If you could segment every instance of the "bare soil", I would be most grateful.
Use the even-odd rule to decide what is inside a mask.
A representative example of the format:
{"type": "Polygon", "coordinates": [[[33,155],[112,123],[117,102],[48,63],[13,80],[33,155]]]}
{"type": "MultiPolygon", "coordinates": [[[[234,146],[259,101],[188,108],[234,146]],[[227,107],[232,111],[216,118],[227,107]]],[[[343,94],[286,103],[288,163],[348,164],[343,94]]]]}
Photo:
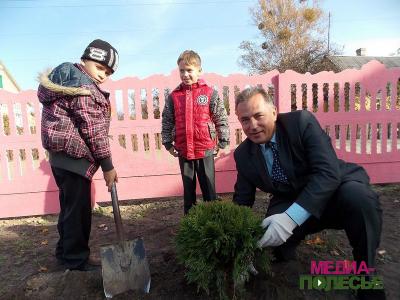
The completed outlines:
{"type": "MultiPolygon", "coordinates": [[[[66,271],[58,265],[54,256],[54,251],[58,236],[56,227],[57,215],[6,219],[0,220],[0,299],[105,299],[102,284],[101,270],[88,272],[66,271]]],[[[212,299],[212,297],[197,289],[195,285],[187,285],[184,275],[185,269],[176,262],[174,240],[180,220],[183,216],[183,201],[181,197],[172,198],[122,202],[121,210],[127,238],[130,240],[140,236],[144,238],[145,246],[150,266],[152,281],[150,293],[146,295],[130,292],[119,295],[113,299],[212,299]]],[[[311,236],[298,247],[298,260],[290,263],[273,263],[271,274],[260,274],[251,278],[246,287],[245,299],[356,299],[351,291],[331,291],[299,290],[299,275],[309,273],[311,260],[336,260],[351,259],[351,249],[343,231],[327,230],[311,236]]],[[[400,185],[375,185],[374,189],[379,193],[384,214],[384,220],[381,244],[377,256],[377,270],[383,278],[388,299],[400,299],[400,185]]],[[[93,255],[98,255],[100,246],[116,243],[115,228],[110,203],[103,203],[94,211],[90,244],[93,255]]],[[[264,216],[269,198],[263,193],[258,193],[254,212],[264,216]]],[[[231,194],[219,195],[226,200],[231,200],[231,194]]]]}

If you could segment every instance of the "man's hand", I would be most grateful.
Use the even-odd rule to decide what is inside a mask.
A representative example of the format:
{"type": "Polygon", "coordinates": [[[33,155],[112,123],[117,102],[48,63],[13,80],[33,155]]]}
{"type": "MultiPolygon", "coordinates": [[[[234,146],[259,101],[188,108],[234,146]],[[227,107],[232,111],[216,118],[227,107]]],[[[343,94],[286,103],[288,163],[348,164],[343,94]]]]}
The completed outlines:
{"type": "Polygon", "coordinates": [[[112,185],[114,182],[118,182],[118,178],[117,173],[115,169],[112,169],[112,170],[105,172],[103,172],[103,176],[106,183],[107,188],[108,186],[108,191],[111,192],[112,185]]]}
{"type": "Polygon", "coordinates": [[[173,145],[168,151],[172,156],[177,157],[178,157],[179,154],[173,145]]]}
{"type": "Polygon", "coordinates": [[[284,211],[284,213],[272,215],[264,219],[261,224],[264,229],[268,228],[263,236],[258,242],[258,247],[278,246],[282,244],[293,234],[292,231],[297,225],[284,211]]]}

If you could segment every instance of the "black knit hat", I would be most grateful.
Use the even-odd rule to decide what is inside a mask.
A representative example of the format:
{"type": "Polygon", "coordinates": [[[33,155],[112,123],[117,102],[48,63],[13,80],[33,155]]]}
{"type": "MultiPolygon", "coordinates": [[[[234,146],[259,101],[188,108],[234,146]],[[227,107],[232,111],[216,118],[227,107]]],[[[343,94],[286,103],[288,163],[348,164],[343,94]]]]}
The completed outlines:
{"type": "Polygon", "coordinates": [[[99,39],[96,39],[89,44],[86,48],[81,58],[82,59],[86,59],[98,62],[99,63],[112,69],[113,72],[115,72],[118,66],[119,59],[117,50],[113,47],[107,42],[99,39]]]}

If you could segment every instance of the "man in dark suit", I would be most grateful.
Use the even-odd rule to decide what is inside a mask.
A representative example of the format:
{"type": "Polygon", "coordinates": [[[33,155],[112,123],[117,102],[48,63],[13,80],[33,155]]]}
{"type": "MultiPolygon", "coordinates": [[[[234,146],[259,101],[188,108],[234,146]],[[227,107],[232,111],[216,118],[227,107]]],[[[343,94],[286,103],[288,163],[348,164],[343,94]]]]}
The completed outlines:
{"type": "MultiPolygon", "coordinates": [[[[375,265],[375,255],[380,239],[382,219],[382,213],[377,194],[369,187],[369,178],[363,168],[355,164],[345,162],[337,158],[329,137],[325,133],[312,113],[305,110],[278,114],[272,98],[261,88],[254,87],[243,90],[236,98],[235,108],[238,118],[247,137],[235,150],[234,157],[238,172],[233,201],[240,205],[253,206],[256,188],[273,195],[262,225],[267,230],[259,243],[260,247],[272,246],[278,260],[287,261],[295,257],[295,248],[307,234],[314,233],[327,228],[345,230],[353,250],[353,255],[357,265],[363,261],[372,269],[375,265]]],[[[359,290],[359,299],[386,299],[383,290],[359,290]]]]}

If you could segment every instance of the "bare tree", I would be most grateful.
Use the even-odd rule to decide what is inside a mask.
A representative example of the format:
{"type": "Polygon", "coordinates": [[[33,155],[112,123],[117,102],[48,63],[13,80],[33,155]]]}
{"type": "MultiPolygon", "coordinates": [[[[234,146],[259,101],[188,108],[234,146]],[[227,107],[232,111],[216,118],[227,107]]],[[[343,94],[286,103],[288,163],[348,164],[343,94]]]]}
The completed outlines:
{"type": "Polygon", "coordinates": [[[250,10],[255,24],[259,29],[263,42],[261,45],[251,41],[243,41],[239,47],[245,52],[239,59],[239,64],[251,73],[263,73],[276,69],[281,72],[290,69],[302,73],[309,72],[314,73],[323,70],[323,66],[321,62],[325,55],[330,54],[337,54],[341,52],[336,49],[328,49],[327,23],[327,19],[320,7],[318,0],[311,1],[279,0],[259,0],[257,5],[250,10]]]}

